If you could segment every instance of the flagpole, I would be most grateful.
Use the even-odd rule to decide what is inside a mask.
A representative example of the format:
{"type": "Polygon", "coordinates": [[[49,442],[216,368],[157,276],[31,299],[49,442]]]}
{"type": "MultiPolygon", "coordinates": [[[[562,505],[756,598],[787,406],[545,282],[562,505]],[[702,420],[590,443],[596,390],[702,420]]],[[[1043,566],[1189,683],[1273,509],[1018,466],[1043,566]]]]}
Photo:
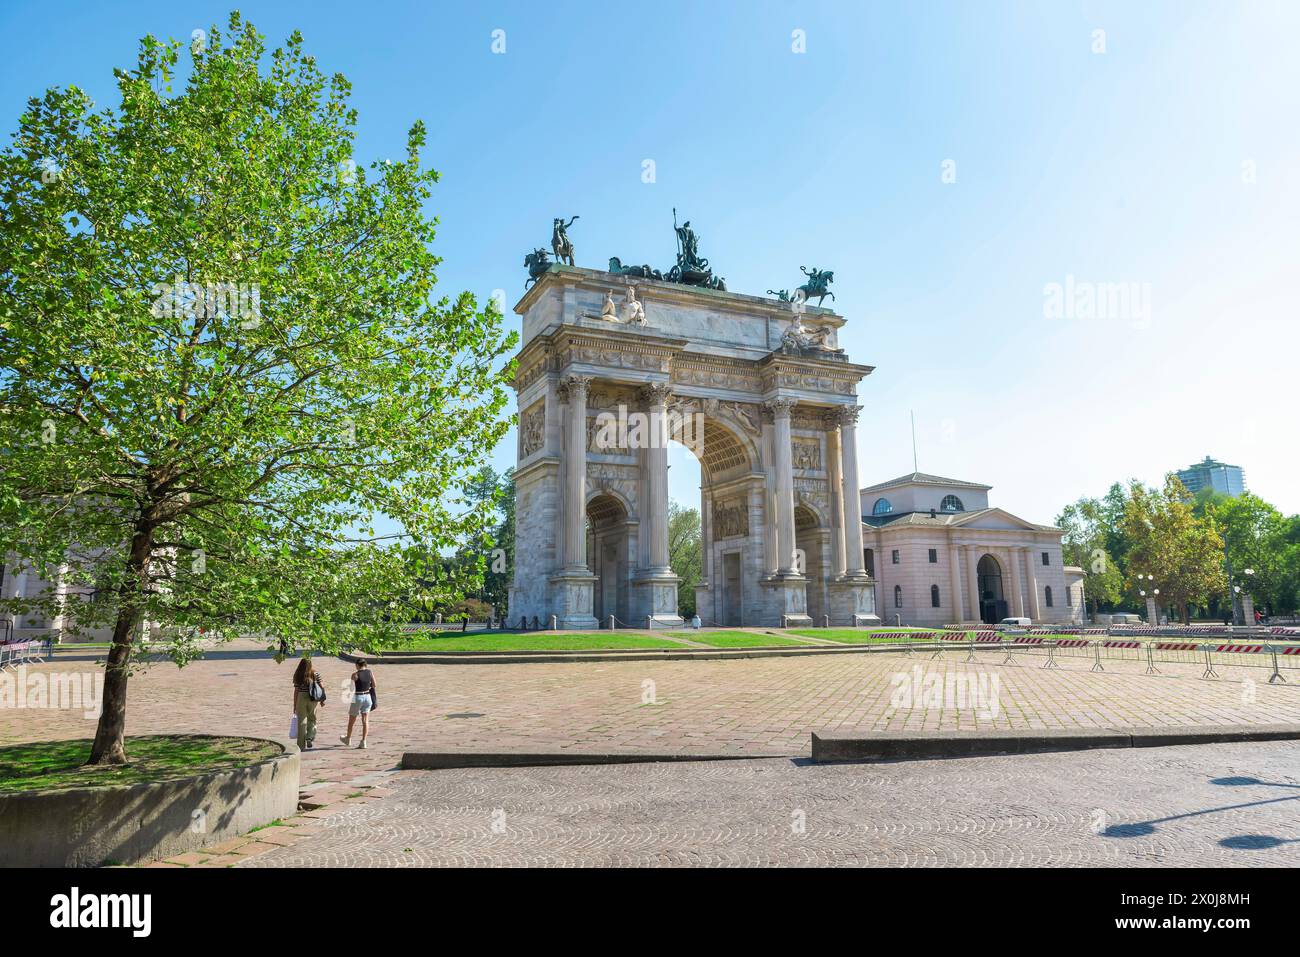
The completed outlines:
{"type": "Polygon", "coordinates": [[[914,410],[909,410],[911,418],[912,439],[914,458],[914,472],[919,472],[919,467],[917,463],[917,451],[915,427],[915,423],[914,410]]]}

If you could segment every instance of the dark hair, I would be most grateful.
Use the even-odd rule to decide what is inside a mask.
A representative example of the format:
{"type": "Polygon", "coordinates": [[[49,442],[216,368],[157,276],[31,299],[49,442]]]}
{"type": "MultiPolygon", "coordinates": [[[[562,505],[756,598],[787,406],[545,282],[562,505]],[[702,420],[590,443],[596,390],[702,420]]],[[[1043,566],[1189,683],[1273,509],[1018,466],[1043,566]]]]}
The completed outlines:
{"type": "Polygon", "coordinates": [[[311,658],[304,656],[300,661],[295,672],[293,680],[295,686],[300,686],[306,683],[312,673],[311,658]]]}
{"type": "Polygon", "coordinates": [[[365,669],[367,666],[367,662],[362,658],[357,658],[355,661],[355,665],[360,669],[365,669]]]}

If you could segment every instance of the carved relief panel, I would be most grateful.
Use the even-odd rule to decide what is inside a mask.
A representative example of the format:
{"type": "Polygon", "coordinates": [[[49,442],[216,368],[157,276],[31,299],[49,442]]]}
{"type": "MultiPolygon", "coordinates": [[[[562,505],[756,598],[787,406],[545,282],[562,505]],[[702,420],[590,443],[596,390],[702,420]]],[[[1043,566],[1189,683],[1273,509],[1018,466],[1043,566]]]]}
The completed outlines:
{"type": "Polygon", "coordinates": [[[815,471],[822,469],[821,443],[819,439],[795,436],[792,441],[792,463],[794,469],[815,471]]]}
{"type": "Polygon", "coordinates": [[[524,459],[541,450],[545,442],[545,399],[536,402],[521,413],[519,422],[520,460],[524,459]]]}
{"type": "Polygon", "coordinates": [[[745,499],[740,498],[721,502],[715,502],[713,509],[713,530],[715,540],[749,535],[749,526],[748,509],[745,499]]]}

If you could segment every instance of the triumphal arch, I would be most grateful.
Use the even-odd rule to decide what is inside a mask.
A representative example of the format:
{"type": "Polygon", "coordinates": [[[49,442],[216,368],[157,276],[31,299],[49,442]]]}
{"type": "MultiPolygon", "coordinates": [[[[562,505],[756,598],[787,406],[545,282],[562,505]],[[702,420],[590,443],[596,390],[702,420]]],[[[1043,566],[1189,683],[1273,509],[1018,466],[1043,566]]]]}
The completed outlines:
{"type": "MultiPolygon", "coordinates": [[[[844,318],[808,300],[824,294],[828,273],[811,272],[808,286],[770,298],[729,292],[699,255],[689,223],[678,229],[678,263],[666,273],[612,259],[607,270],[550,262],[543,249],[529,255],[530,287],[514,309],[522,316],[523,334],[514,384],[518,400],[515,571],[509,617],[578,630],[608,625],[654,627],[678,625],[678,584],[669,560],[667,443],[676,440],[692,450],[701,462],[702,572],[696,591],[698,613],[705,624],[764,626],[877,623],[874,586],[865,571],[856,446],[856,386],[872,368],[849,362],[836,343],[844,318]]],[[[556,257],[573,259],[563,220],[556,220],[556,257]]]]}

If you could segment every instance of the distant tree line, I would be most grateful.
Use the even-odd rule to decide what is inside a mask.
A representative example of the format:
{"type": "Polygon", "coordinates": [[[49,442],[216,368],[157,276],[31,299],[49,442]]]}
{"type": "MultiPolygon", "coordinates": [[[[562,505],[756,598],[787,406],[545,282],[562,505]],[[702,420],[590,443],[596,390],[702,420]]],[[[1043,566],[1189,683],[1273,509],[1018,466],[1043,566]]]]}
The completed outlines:
{"type": "Polygon", "coordinates": [[[1135,480],[1114,484],[1102,498],[1084,497],[1065,507],[1055,522],[1064,532],[1063,545],[1066,562],[1084,568],[1086,595],[1091,613],[1145,609],[1145,595],[1159,588],[1158,605],[1185,622],[1194,617],[1227,618],[1233,613],[1232,586],[1247,589],[1263,614],[1293,614],[1300,605],[1300,515],[1289,516],[1250,492],[1234,498],[1206,488],[1193,496],[1175,475],[1169,474],[1161,489],[1147,487],[1135,480]]]}

